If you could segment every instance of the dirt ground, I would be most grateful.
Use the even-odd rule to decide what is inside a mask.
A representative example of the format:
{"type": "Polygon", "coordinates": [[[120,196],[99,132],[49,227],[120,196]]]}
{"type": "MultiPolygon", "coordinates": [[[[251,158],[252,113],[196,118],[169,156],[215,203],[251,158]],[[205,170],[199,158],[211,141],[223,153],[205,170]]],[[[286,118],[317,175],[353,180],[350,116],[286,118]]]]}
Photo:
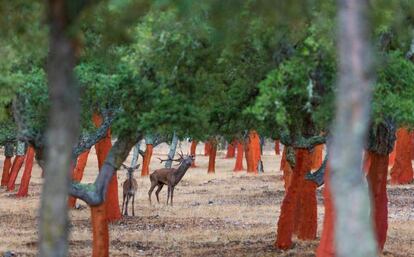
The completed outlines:
{"type": "MultiPolygon", "coordinates": [[[[279,169],[280,156],[276,157],[270,145],[266,147],[263,158],[265,173],[255,176],[244,173],[236,174],[232,172],[235,159],[224,159],[224,151],[218,154],[215,174],[207,174],[208,157],[201,156],[204,147],[201,143],[197,149],[196,168],[190,169],[175,190],[173,207],[165,205],[167,191],[165,187],[160,194],[161,203],[150,206],[148,200],[149,178],[136,176],[139,186],[135,204],[135,217],[125,217],[120,221],[110,225],[110,235],[111,241],[110,256],[289,256],[313,256],[319,239],[323,217],[323,200],[320,188],[318,192],[318,240],[306,242],[295,240],[295,247],[291,250],[283,252],[273,248],[277,220],[280,210],[280,205],[284,195],[284,190],[279,169]]],[[[0,189],[0,255],[7,250],[16,252],[18,256],[36,256],[37,248],[37,221],[40,193],[42,181],[39,167],[35,165],[29,191],[29,197],[21,199],[15,197],[15,192],[5,192],[4,188],[0,189]]],[[[414,185],[389,187],[389,223],[388,238],[383,256],[414,256],[414,185]]],[[[88,207],[70,211],[71,226],[70,233],[70,256],[91,256],[91,232],[89,219],[90,213],[88,207]]],[[[93,182],[97,172],[97,162],[95,152],[91,150],[83,182],[93,182]]],[[[164,157],[168,149],[166,145],[155,148],[151,164],[151,171],[162,166],[156,157],[164,157]]],[[[118,175],[121,200],[121,183],[126,177],[125,171],[119,171],[118,175]]],[[[187,152],[188,145],[182,143],[183,152],[187,152]]],[[[3,154],[0,158],[0,169],[3,164],[3,154]]],[[[19,176],[16,188],[20,182],[19,176]]],[[[84,207],[85,203],[79,202],[84,207]]]]}

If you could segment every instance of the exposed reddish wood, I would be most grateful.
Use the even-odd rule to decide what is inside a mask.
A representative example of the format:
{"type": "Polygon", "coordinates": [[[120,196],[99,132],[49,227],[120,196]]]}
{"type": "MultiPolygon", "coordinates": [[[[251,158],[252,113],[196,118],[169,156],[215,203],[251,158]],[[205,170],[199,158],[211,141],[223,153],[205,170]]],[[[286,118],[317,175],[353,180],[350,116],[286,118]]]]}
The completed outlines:
{"type": "Polygon", "coordinates": [[[7,191],[13,191],[15,188],[15,182],[17,178],[19,172],[23,164],[25,159],[25,155],[19,155],[15,157],[10,173],[9,180],[7,186],[7,191]]]}
{"type": "Polygon", "coordinates": [[[243,144],[239,141],[237,141],[236,144],[236,160],[234,170],[236,172],[242,171],[244,169],[243,166],[243,155],[244,151],[243,148],[243,144]]]}
{"type": "Polygon", "coordinates": [[[153,145],[151,144],[147,144],[143,160],[143,164],[141,172],[141,176],[148,176],[150,172],[149,169],[149,167],[151,159],[153,152],[153,145]]]}
{"type": "Polygon", "coordinates": [[[1,182],[1,186],[7,186],[9,179],[10,175],[10,171],[12,164],[12,157],[5,157],[5,159],[3,165],[3,170],[1,182]]]}
{"type": "Polygon", "coordinates": [[[413,170],[411,162],[410,132],[405,128],[400,128],[397,132],[397,137],[396,154],[395,163],[391,170],[391,184],[407,184],[413,181],[413,170]]]}
{"type": "MultiPolygon", "coordinates": [[[[191,155],[195,157],[194,158],[196,157],[196,149],[198,142],[195,140],[194,139],[191,143],[190,152],[191,155]]],[[[192,168],[197,167],[195,163],[195,160],[194,160],[191,165],[192,168]]]]}
{"type": "Polygon", "coordinates": [[[98,205],[100,206],[91,207],[91,218],[93,238],[93,248],[92,257],[109,257],[109,235],[108,224],[105,217],[107,217],[105,204],[98,205]]]}
{"type": "Polygon", "coordinates": [[[214,141],[210,141],[209,158],[208,169],[208,173],[215,173],[215,163],[217,151],[217,143],[214,141]]]}
{"type": "MultiPolygon", "coordinates": [[[[85,167],[86,167],[88,156],[90,151],[86,151],[79,155],[76,165],[72,172],[72,181],[79,182],[82,180],[84,172],[85,167]]],[[[76,198],[70,196],[68,200],[68,204],[69,208],[74,208],[76,203],[76,198]]]]}
{"type": "Polygon", "coordinates": [[[26,154],[25,166],[21,181],[17,195],[19,197],[26,197],[28,194],[28,190],[31,176],[34,158],[35,153],[33,147],[29,146],[29,147],[26,154]]]}

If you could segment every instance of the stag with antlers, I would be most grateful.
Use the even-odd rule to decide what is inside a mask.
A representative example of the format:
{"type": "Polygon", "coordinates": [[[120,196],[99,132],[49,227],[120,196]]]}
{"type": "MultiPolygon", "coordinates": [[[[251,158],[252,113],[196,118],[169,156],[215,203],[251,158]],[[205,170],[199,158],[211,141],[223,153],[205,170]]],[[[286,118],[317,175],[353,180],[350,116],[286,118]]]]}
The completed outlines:
{"type": "Polygon", "coordinates": [[[132,215],[135,216],[134,209],[134,204],[135,194],[137,190],[138,187],[137,182],[133,177],[133,172],[139,168],[140,164],[135,165],[137,166],[130,167],[123,164],[122,163],[122,167],[127,170],[128,174],[126,179],[123,184],[123,199],[122,208],[121,212],[126,216],[128,216],[128,207],[129,201],[132,197],[132,215]],[[124,209],[124,205],[125,207],[125,212],[124,209]],[[125,203],[126,200],[126,205],[125,203]]]}
{"type": "Polygon", "coordinates": [[[171,196],[170,204],[173,205],[173,194],[175,186],[179,183],[193,162],[195,157],[192,155],[183,156],[182,151],[178,159],[171,159],[171,158],[164,160],[160,159],[161,163],[168,160],[178,162],[178,168],[164,168],[156,170],[150,175],[151,186],[148,193],[149,197],[150,205],[151,203],[151,198],[152,192],[157,185],[158,187],[155,193],[158,202],[159,204],[159,193],[165,184],[168,186],[167,205],[171,196]]]}

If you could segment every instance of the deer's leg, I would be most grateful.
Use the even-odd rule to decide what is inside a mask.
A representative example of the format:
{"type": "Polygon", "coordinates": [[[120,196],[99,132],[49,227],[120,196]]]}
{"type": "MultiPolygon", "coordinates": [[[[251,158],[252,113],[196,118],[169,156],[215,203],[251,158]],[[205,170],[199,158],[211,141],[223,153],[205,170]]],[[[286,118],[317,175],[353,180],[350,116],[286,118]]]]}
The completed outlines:
{"type": "Polygon", "coordinates": [[[163,184],[158,184],[158,187],[155,193],[156,194],[157,202],[160,203],[159,200],[159,193],[163,187],[163,184]]]}
{"type": "Polygon", "coordinates": [[[172,186],[168,185],[168,189],[167,200],[167,206],[168,204],[170,196],[171,188],[171,187],[172,186]]]}
{"type": "Polygon", "coordinates": [[[151,196],[152,192],[157,184],[152,183],[150,189],[148,193],[149,197],[149,201],[151,205],[151,196]]]}
{"type": "Polygon", "coordinates": [[[173,206],[173,197],[174,187],[171,187],[171,206],[173,206]]]}
{"type": "Polygon", "coordinates": [[[135,216],[134,207],[134,202],[135,194],[133,194],[132,197],[132,216],[135,216]]]}
{"type": "Polygon", "coordinates": [[[123,214],[124,213],[124,209],[125,199],[126,195],[124,193],[123,195],[123,199],[121,213],[123,214]]]}
{"type": "Polygon", "coordinates": [[[127,216],[128,216],[128,205],[130,196],[127,194],[126,199],[126,203],[124,215],[127,216]]]}

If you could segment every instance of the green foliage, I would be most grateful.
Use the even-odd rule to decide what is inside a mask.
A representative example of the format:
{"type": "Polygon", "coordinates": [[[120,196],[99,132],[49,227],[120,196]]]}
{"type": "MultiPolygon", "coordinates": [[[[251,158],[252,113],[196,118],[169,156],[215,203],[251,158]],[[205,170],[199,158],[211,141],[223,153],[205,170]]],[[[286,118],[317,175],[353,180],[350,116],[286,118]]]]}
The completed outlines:
{"type": "Polygon", "coordinates": [[[399,51],[393,51],[383,55],[382,64],[379,68],[378,73],[378,80],[374,87],[373,106],[373,121],[377,123],[382,121],[386,118],[391,118],[400,126],[414,127],[414,101],[414,64],[406,58],[404,54],[399,51]]]}

